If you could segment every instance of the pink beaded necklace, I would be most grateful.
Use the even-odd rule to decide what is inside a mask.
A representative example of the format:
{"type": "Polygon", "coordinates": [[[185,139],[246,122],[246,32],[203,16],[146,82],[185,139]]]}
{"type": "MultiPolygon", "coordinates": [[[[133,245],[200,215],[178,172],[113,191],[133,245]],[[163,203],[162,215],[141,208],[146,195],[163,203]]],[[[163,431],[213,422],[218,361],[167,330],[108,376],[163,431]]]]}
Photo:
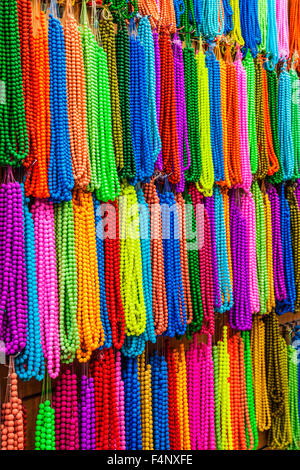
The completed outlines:
{"type": "Polygon", "coordinates": [[[190,426],[190,433],[191,449],[196,450],[214,450],[216,447],[215,441],[214,406],[214,372],[212,354],[212,339],[210,335],[208,337],[208,344],[203,343],[197,344],[197,335],[195,334],[192,342],[186,354],[188,386],[189,420],[190,426]]]}
{"type": "Polygon", "coordinates": [[[277,37],[278,45],[279,57],[288,58],[289,54],[289,37],[288,14],[288,4],[287,0],[276,0],[276,19],[278,35],[277,37]]]}
{"type": "Polygon", "coordinates": [[[206,208],[202,207],[203,210],[200,210],[203,203],[203,197],[193,184],[190,188],[190,193],[192,198],[196,220],[199,255],[200,281],[204,320],[201,332],[207,334],[214,334],[214,320],[213,297],[213,282],[212,259],[211,239],[209,217],[206,208]]]}
{"type": "Polygon", "coordinates": [[[40,315],[41,341],[44,354],[47,361],[47,365],[49,376],[54,379],[59,375],[60,365],[59,319],[56,261],[54,218],[53,202],[41,199],[36,199],[32,207],[32,212],[35,228],[36,260],[39,311],[40,315]]]}
{"type": "Polygon", "coordinates": [[[125,431],[125,413],[124,390],[124,383],[121,376],[121,355],[120,351],[116,351],[116,383],[117,405],[117,411],[119,427],[120,445],[120,450],[126,450],[125,431]]]}
{"type": "Polygon", "coordinates": [[[77,392],[77,378],[76,374],[67,369],[61,376],[57,383],[55,392],[53,398],[53,406],[55,410],[55,420],[56,442],[56,450],[79,450],[79,430],[78,415],[77,392]]]}

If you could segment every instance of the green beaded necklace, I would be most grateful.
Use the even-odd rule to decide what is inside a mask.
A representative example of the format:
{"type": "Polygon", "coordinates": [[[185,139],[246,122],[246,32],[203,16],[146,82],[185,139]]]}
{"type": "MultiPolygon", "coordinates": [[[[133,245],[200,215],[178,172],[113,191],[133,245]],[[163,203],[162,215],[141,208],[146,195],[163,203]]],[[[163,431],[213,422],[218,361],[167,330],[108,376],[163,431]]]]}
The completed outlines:
{"type": "Polygon", "coordinates": [[[127,28],[123,17],[118,24],[118,30],[115,37],[116,49],[117,67],[121,117],[122,123],[123,145],[123,168],[121,172],[121,177],[128,179],[134,179],[136,171],[135,166],[135,161],[133,151],[131,133],[130,111],[129,90],[130,77],[129,74],[129,37],[127,28]]]}
{"type": "Polygon", "coordinates": [[[203,321],[203,309],[200,285],[200,279],[199,262],[196,230],[196,221],[190,194],[186,194],[184,197],[186,205],[186,229],[187,237],[191,234],[193,234],[195,238],[187,240],[189,244],[195,244],[195,249],[191,248],[187,250],[188,256],[188,264],[190,283],[190,288],[192,305],[193,317],[192,321],[188,326],[186,332],[187,338],[191,338],[194,332],[199,332],[201,329],[203,321]]]}
{"type": "Polygon", "coordinates": [[[75,239],[72,201],[59,204],[55,204],[55,235],[56,243],[57,263],[59,302],[59,329],[61,356],[61,362],[69,363],[74,360],[76,352],[79,346],[79,338],[77,324],[77,275],[75,251],[75,239]]]}
{"type": "Polygon", "coordinates": [[[36,422],[35,441],[35,450],[55,450],[55,410],[51,406],[50,400],[46,400],[44,403],[40,403],[36,422]]]}
{"type": "Polygon", "coordinates": [[[247,77],[247,92],[248,114],[248,134],[250,155],[251,171],[253,175],[257,173],[258,167],[258,150],[257,145],[256,122],[255,95],[255,68],[252,56],[249,49],[246,56],[243,61],[243,65],[246,71],[247,77]]]}
{"type": "Polygon", "coordinates": [[[86,82],[87,124],[89,150],[91,171],[91,179],[88,186],[88,190],[95,193],[97,199],[107,202],[109,200],[115,200],[120,191],[120,186],[116,166],[113,145],[110,92],[109,85],[107,62],[107,58],[103,48],[99,46],[95,37],[88,25],[88,20],[86,7],[86,3],[83,1],[80,20],[81,24],[79,28],[81,34],[84,64],[85,68],[86,82]]]}
{"type": "Polygon", "coordinates": [[[184,10],[182,14],[180,16],[180,26],[183,27],[184,32],[187,32],[191,30],[192,25],[192,29],[196,29],[196,23],[195,19],[194,10],[193,0],[184,0],[184,10]]]}
{"type": "Polygon", "coordinates": [[[271,126],[273,143],[273,147],[279,164],[279,170],[268,178],[271,182],[276,184],[281,182],[283,177],[280,151],[280,147],[278,133],[278,84],[277,75],[275,71],[267,71],[267,79],[269,102],[269,110],[271,126]]]}
{"type": "MultiPolygon", "coordinates": [[[[190,167],[186,174],[186,180],[189,182],[198,182],[201,175],[201,154],[200,145],[199,122],[198,88],[197,67],[194,50],[191,44],[190,36],[187,33],[186,38],[187,44],[183,51],[184,66],[185,88],[186,111],[188,132],[189,148],[191,156],[192,155],[190,167]]],[[[186,149],[184,149],[184,160],[185,167],[187,160],[186,149]]]]}
{"type": "Polygon", "coordinates": [[[292,121],[292,134],[294,150],[294,159],[295,163],[294,170],[294,179],[300,179],[300,105],[299,107],[300,99],[300,90],[299,79],[296,70],[292,67],[289,72],[291,80],[292,97],[291,101],[292,121]]]}
{"type": "Polygon", "coordinates": [[[19,35],[17,11],[17,0],[1,0],[0,5],[0,165],[8,165],[19,166],[28,154],[28,140],[25,113],[24,105],[19,35]]]}
{"type": "Polygon", "coordinates": [[[47,373],[43,381],[42,392],[42,400],[39,405],[39,409],[36,421],[35,438],[35,450],[55,450],[55,411],[51,404],[50,397],[51,389],[50,384],[51,382],[47,373]]]}
{"type": "Polygon", "coordinates": [[[116,59],[115,34],[113,18],[109,10],[106,7],[102,12],[102,19],[99,24],[98,44],[102,46],[107,56],[109,78],[112,118],[113,141],[116,164],[120,171],[123,167],[123,138],[122,123],[120,105],[117,68],[116,59]]]}

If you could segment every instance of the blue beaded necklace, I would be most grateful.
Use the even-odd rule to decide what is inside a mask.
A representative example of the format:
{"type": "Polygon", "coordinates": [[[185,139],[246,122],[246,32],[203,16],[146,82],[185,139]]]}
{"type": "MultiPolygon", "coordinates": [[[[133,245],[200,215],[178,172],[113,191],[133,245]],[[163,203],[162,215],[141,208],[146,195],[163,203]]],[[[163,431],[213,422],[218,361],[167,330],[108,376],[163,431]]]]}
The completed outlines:
{"type": "Polygon", "coordinates": [[[170,450],[169,436],[168,413],[168,376],[167,363],[164,356],[159,357],[156,350],[152,356],[151,356],[149,361],[151,366],[151,377],[152,399],[153,436],[153,440],[154,450],[170,450]]]}
{"type": "Polygon", "coordinates": [[[224,21],[224,35],[230,34],[228,33],[233,30],[233,11],[229,0],[223,0],[224,21]]]}
{"type": "Polygon", "coordinates": [[[125,424],[125,432],[126,450],[142,450],[141,416],[140,384],[138,378],[138,369],[137,358],[123,358],[122,363],[122,378],[124,382],[125,424]]]}
{"type": "Polygon", "coordinates": [[[241,30],[243,38],[245,43],[244,50],[246,54],[249,48],[254,58],[255,56],[256,58],[258,50],[257,47],[261,42],[261,33],[258,18],[258,9],[257,0],[245,0],[239,2],[240,8],[240,18],[241,30]]]}
{"type": "Polygon", "coordinates": [[[138,31],[141,43],[144,49],[145,57],[145,73],[148,109],[151,143],[152,143],[151,148],[152,157],[155,164],[162,147],[158,126],[156,103],[156,87],[155,64],[154,44],[150,21],[149,21],[148,17],[143,17],[140,21],[138,31]]]}
{"type": "Polygon", "coordinates": [[[290,209],[284,193],[284,184],[281,185],[281,191],[279,195],[280,203],[280,224],[283,259],[285,282],[287,297],[284,301],[277,301],[276,306],[276,312],[279,314],[296,311],[295,310],[296,293],[295,286],[294,267],[292,245],[291,232],[290,209]]]}
{"type": "Polygon", "coordinates": [[[221,87],[220,64],[212,50],[206,55],[206,65],[208,69],[209,81],[210,116],[210,124],[213,131],[211,133],[211,143],[215,180],[217,182],[225,180],[223,150],[223,134],[221,108],[221,87]]]}
{"type": "Polygon", "coordinates": [[[203,0],[194,0],[194,14],[196,26],[196,32],[197,36],[200,36],[201,34],[202,16],[202,4],[203,0]]]}
{"type": "MultiPolygon", "coordinates": [[[[165,274],[165,281],[167,297],[168,313],[168,327],[164,335],[171,337],[184,334],[187,326],[187,320],[185,303],[183,290],[181,270],[180,250],[179,229],[179,221],[174,194],[165,187],[164,192],[159,194],[161,207],[162,221],[163,247],[165,274]]],[[[165,185],[169,186],[167,180],[165,185]]]]}
{"type": "Polygon", "coordinates": [[[43,352],[41,344],[40,327],[37,288],[35,246],[35,239],[33,219],[28,207],[29,200],[25,197],[24,184],[20,183],[23,200],[23,217],[25,245],[26,270],[27,280],[27,340],[25,348],[15,359],[15,368],[18,375],[23,381],[28,381],[33,377],[40,381],[43,379],[45,371],[45,364],[43,352]]]}
{"type": "Polygon", "coordinates": [[[147,88],[145,85],[146,67],[145,58],[145,51],[135,30],[135,21],[133,17],[130,21],[130,107],[131,129],[133,149],[136,167],[136,175],[133,184],[136,184],[141,181],[146,182],[150,180],[154,170],[154,159],[150,149],[152,149],[149,116],[147,98],[147,88]]]}
{"type": "Polygon", "coordinates": [[[72,190],[74,186],[74,180],[72,170],[67,106],[67,96],[66,73],[65,50],[63,28],[59,19],[54,17],[50,12],[49,17],[48,33],[49,49],[50,81],[50,100],[51,122],[51,144],[48,174],[48,180],[50,196],[53,201],[58,203],[72,200],[72,190]]]}
{"type": "Polygon", "coordinates": [[[105,336],[105,340],[103,345],[100,349],[106,348],[110,348],[112,345],[112,335],[110,323],[108,314],[106,298],[105,289],[105,276],[104,257],[103,234],[103,227],[101,213],[102,215],[102,210],[105,206],[101,205],[100,201],[93,195],[94,212],[95,222],[96,243],[97,251],[98,273],[99,280],[100,298],[100,314],[105,336]]]}
{"type": "Polygon", "coordinates": [[[292,179],[294,174],[294,152],[292,132],[291,111],[291,79],[289,74],[286,70],[284,65],[284,69],[280,73],[278,85],[278,128],[281,158],[284,181],[292,179]]]}
{"type": "Polygon", "coordinates": [[[173,0],[175,14],[176,18],[176,22],[177,28],[179,28],[181,24],[181,17],[185,12],[185,5],[184,0],[173,0]]]}
{"type": "Polygon", "coordinates": [[[140,228],[142,263],[143,289],[146,308],[147,319],[145,340],[150,341],[154,344],[156,342],[156,338],[153,317],[152,300],[153,302],[152,293],[152,277],[151,254],[151,231],[150,220],[149,207],[145,200],[144,193],[140,187],[137,191],[137,195],[139,207],[139,226],[140,228]]]}

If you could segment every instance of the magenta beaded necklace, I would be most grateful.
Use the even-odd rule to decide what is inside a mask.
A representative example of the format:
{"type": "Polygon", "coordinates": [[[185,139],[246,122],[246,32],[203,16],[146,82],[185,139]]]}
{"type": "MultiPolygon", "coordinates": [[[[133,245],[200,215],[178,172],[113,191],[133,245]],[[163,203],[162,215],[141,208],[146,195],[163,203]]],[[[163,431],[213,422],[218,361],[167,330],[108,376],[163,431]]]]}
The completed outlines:
{"type": "Polygon", "coordinates": [[[27,331],[27,279],[25,263],[25,247],[23,217],[22,191],[19,182],[14,182],[10,168],[8,178],[10,181],[3,182],[0,188],[0,339],[5,345],[5,353],[8,355],[13,355],[22,351],[26,347],[27,331]]]}

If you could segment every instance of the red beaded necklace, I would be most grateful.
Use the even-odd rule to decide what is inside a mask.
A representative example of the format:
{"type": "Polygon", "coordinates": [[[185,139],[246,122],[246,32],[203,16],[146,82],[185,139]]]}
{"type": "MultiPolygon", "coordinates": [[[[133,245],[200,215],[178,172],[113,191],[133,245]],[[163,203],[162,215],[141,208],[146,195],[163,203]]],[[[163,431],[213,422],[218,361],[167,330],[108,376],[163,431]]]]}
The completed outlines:
{"type": "Polygon", "coordinates": [[[214,320],[213,297],[213,279],[212,264],[211,241],[210,225],[207,210],[203,206],[203,197],[196,188],[195,185],[191,185],[190,192],[192,198],[196,220],[197,228],[197,233],[199,253],[200,283],[201,293],[203,305],[203,313],[204,319],[202,329],[202,333],[210,334],[214,334],[214,320]]]}
{"type": "Polygon", "coordinates": [[[96,450],[117,450],[121,448],[119,423],[118,419],[119,413],[117,406],[118,400],[116,382],[116,369],[115,358],[112,347],[109,349],[103,349],[101,352],[97,352],[91,364],[91,373],[94,379],[95,391],[95,402],[96,420],[95,424],[96,438],[96,450]]]}
{"type": "Polygon", "coordinates": [[[118,205],[117,201],[112,202],[110,201],[104,205],[105,209],[104,215],[105,219],[105,225],[103,226],[104,240],[105,272],[105,280],[107,304],[108,313],[111,327],[113,344],[116,349],[120,349],[123,345],[125,337],[125,318],[122,300],[120,290],[120,252],[119,229],[119,222],[118,205]],[[110,234],[108,230],[113,230],[114,233],[110,234]],[[113,229],[115,223],[115,229],[113,229]]]}
{"type": "Polygon", "coordinates": [[[176,108],[173,55],[171,40],[169,32],[167,28],[164,28],[160,35],[159,40],[161,64],[161,90],[160,113],[159,131],[162,143],[163,169],[169,176],[170,183],[177,184],[180,179],[179,154],[178,149],[178,139],[176,123],[176,108]]]}
{"type": "Polygon", "coordinates": [[[176,368],[174,359],[173,352],[168,342],[167,345],[166,354],[166,358],[168,369],[168,412],[169,434],[170,450],[181,450],[181,435],[180,431],[178,411],[177,396],[177,385],[176,368]]]}

